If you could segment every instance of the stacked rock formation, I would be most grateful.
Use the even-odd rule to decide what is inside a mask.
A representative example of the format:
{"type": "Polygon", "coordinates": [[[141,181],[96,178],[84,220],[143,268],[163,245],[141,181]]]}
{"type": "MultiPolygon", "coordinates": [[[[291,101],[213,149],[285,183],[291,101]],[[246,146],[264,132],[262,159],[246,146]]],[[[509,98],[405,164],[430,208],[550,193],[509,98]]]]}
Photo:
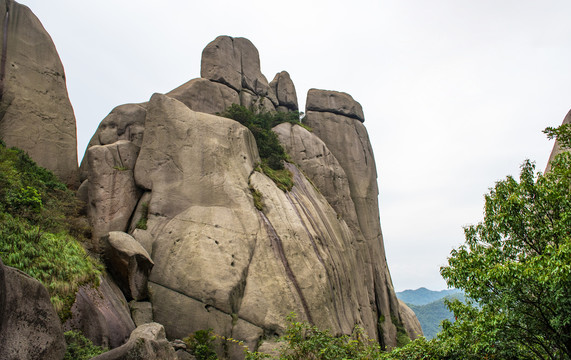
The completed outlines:
{"type": "Polygon", "coordinates": [[[64,70],[55,47],[49,35],[30,9],[11,0],[0,0],[0,38],[2,42],[0,62],[0,139],[8,145],[23,149],[41,166],[52,170],[61,180],[69,185],[77,185],[77,149],[75,117],[67,93],[64,70]]]}
{"type": "MultiPolygon", "coordinates": [[[[148,286],[153,321],[164,325],[168,338],[182,338],[197,330],[211,328],[218,334],[243,340],[254,350],[262,340],[283,334],[287,315],[294,311],[302,319],[337,333],[350,333],[355,324],[361,325],[371,337],[388,347],[396,345],[396,323],[403,323],[412,338],[422,332],[406,307],[397,302],[386,262],[379,220],[377,174],[360,104],[344,93],[311,89],[308,94],[306,122],[313,132],[287,122],[273,129],[297,166],[285,164],[293,174],[295,185],[286,193],[256,168],[260,160],[253,134],[238,122],[215,115],[235,103],[260,111],[294,111],[298,109],[295,87],[288,73],[280,72],[270,84],[261,72],[258,52],[248,39],[220,36],[207,46],[202,53],[201,78],[192,80],[164,95],[155,93],[147,103],[119,105],[102,122],[91,141],[80,169],[82,184],[78,193],[88,204],[88,211],[94,231],[93,248],[101,252],[108,247],[107,233],[122,239],[131,235],[151,258],[143,265],[132,266],[150,271],[148,286]],[[263,210],[257,210],[251,191],[261,194],[263,210]]],[[[127,297],[144,301],[144,292],[145,280],[122,286],[127,297]]],[[[241,357],[230,348],[230,357],[241,357]]],[[[126,273],[121,278],[130,279],[126,273]]]]}

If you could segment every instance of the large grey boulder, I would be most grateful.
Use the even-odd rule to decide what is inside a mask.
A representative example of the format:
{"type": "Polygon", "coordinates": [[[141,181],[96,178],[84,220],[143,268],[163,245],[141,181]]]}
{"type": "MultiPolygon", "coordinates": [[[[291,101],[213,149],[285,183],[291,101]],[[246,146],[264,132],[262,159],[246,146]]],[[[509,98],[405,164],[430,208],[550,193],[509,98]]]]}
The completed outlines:
{"type": "Polygon", "coordinates": [[[9,360],[35,359],[58,360],[63,358],[66,346],[62,328],[59,318],[50,301],[50,297],[47,290],[41,283],[19,270],[4,266],[0,258],[0,359],[9,360]]]}
{"type": "Polygon", "coordinates": [[[364,122],[364,116],[362,106],[356,101],[349,94],[341,92],[315,89],[310,89],[307,94],[306,107],[306,111],[315,111],[332,113],[359,120],[360,122],[364,122]]]}
{"type": "Polygon", "coordinates": [[[182,102],[194,111],[212,114],[220,113],[224,111],[233,104],[239,104],[240,100],[239,93],[229,86],[216,82],[201,78],[196,78],[182,85],[166,94],[167,95],[182,102]]]}
{"type": "Polygon", "coordinates": [[[92,227],[93,249],[98,252],[102,250],[101,237],[112,231],[126,231],[132,214],[142,193],[135,183],[133,172],[139,151],[139,147],[130,141],[121,140],[108,145],[95,145],[88,149],[87,154],[89,180],[88,181],[88,213],[92,227]]]}
{"type": "Polygon", "coordinates": [[[194,112],[178,101],[162,95],[154,94],[149,104],[144,140],[135,169],[135,177],[138,184],[152,192],[149,208],[148,230],[154,238],[152,255],[155,263],[151,277],[151,296],[155,321],[165,324],[168,336],[183,338],[203,324],[198,319],[204,311],[214,313],[216,308],[223,310],[221,316],[225,317],[225,326],[231,327],[233,313],[238,305],[241,294],[239,289],[244,280],[259,226],[248,187],[248,178],[259,158],[253,136],[247,129],[235,121],[207,114],[194,112]],[[174,303],[185,303],[185,315],[172,311],[174,303]],[[185,328],[179,331],[176,324],[180,321],[185,328]]]}
{"type": "Polygon", "coordinates": [[[179,101],[160,94],[154,94],[149,103],[144,139],[134,172],[136,183],[142,188],[153,191],[149,207],[149,217],[164,216],[171,219],[188,208],[189,204],[198,205],[202,203],[224,207],[228,207],[247,199],[244,189],[237,185],[245,181],[259,159],[253,135],[246,128],[235,121],[217,116],[192,111],[179,101]],[[203,188],[212,187],[211,191],[205,193],[203,188]]]}
{"type": "MultiPolygon", "coordinates": [[[[89,143],[86,152],[93,146],[100,145],[109,145],[121,140],[129,141],[138,146],[141,144],[144,130],[144,123],[146,115],[146,102],[139,104],[126,104],[115,107],[102,121],[89,143]]],[[[80,179],[82,182],[88,178],[88,170],[87,161],[88,157],[84,155],[80,168],[80,179]]]]}
{"type": "Polygon", "coordinates": [[[202,54],[201,69],[201,77],[207,79],[225,84],[238,92],[243,88],[248,89],[261,96],[268,96],[269,86],[267,79],[261,72],[259,54],[255,46],[247,38],[234,38],[227,36],[219,36],[205,47],[202,54]]]}
{"type": "Polygon", "coordinates": [[[98,288],[93,288],[89,286],[81,286],[76,294],[76,298],[71,310],[71,318],[67,320],[64,326],[65,330],[79,330],[96,345],[109,348],[115,348],[123,345],[135,328],[126,300],[123,294],[116,284],[108,276],[100,277],[100,284],[98,288]]]}
{"type": "Polygon", "coordinates": [[[282,71],[276,75],[272,81],[269,85],[272,91],[276,96],[278,103],[278,109],[283,109],[292,111],[296,111],[299,109],[298,104],[297,95],[294,84],[288,72],[286,71],[282,71]]]}
{"type": "Polygon", "coordinates": [[[27,152],[36,163],[52,171],[64,182],[70,185],[78,186],[77,171],[77,149],[75,117],[67,92],[64,70],[52,40],[40,22],[29,8],[11,0],[0,0],[0,37],[5,60],[0,61],[0,138],[9,146],[15,146],[27,152]]]}
{"type": "Polygon", "coordinates": [[[205,47],[202,54],[201,69],[201,77],[208,80],[226,85],[240,94],[240,104],[247,107],[251,107],[256,102],[263,105],[266,111],[273,111],[278,104],[275,92],[270,90],[269,84],[266,78],[261,72],[259,54],[257,49],[248,39],[242,38],[234,38],[227,36],[219,36],[205,47]],[[249,91],[244,94],[243,90],[249,91]],[[252,95],[248,97],[248,92],[252,95]]]}
{"type": "Polygon", "coordinates": [[[133,300],[129,303],[129,307],[131,311],[131,316],[136,326],[139,326],[144,324],[153,322],[152,308],[152,304],[148,301],[142,302],[138,302],[133,300]]]}
{"type": "Polygon", "coordinates": [[[148,297],[147,284],[148,278],[154,264],[149,255],[142,245],[130,235],[126,233],[118,231],[111,231],[105,238],[107,244],[106,249],[105,258],[109,271],[115,279],[128,300],[143,300],[148,297]]]}
{"type": "Polygon", "coordinates": [[[166,338],[164,328],[161,324],[155,323],[142,324],[134,330],[131,334],[128,341],[122,346],[97,356],[92,360],[177,360],[178,358],[173,348],[166,338]]]}

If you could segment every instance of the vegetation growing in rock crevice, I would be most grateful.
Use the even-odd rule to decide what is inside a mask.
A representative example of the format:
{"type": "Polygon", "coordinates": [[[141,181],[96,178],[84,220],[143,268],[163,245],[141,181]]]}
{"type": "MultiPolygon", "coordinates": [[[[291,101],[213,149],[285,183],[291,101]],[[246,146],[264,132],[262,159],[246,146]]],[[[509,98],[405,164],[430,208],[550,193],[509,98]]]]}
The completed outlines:
{"type": "Polygon", "coordinates": [[[23,151],[13,148],[9,149],[0,141],[0,255],[5,265],[19,269],[40,281],[48,290],[52,302],[63,322],[69,315],[70,309],[75,299],[75,293],[80,285],[89,284],[97,285],[103,267],[88,255],[78,239],[85,240],[89,232],[82,223],[79,213],[80,206],[73,192],[69,190],[49,171],[36,165],[23,151]]]}
{"type": "Polygon", "coordinates": [[[80,332],[76,331],[69,331],[64,333],[66,344],[66,352],[63,360],[88,360],[101,354],[107,351],[107,349],[95,345],[80,332]]]}
{"type": "Polygon", "coordinates": [[[241,105],[233,104],[225,111],[218,115],[238,121],[252,132],[256,141],[260,157],[262,161],[258,170],[262,172],[272,179],[283,191],[289,191],[293,185],[293,176],[290,171],[284,168],[283,161],[289,161],[289,157],[279,142],[277,134],[271,130],[273,127],[281,123],[287,122],[301,125],[299,118],[299,112],[269,112],[262,109],[257,113],[241,105]]]}
{"type": "Polygon", "coordinates": [[[218,359],[217,355],[214,349],[214,341],[216,340],[216,336],[213,334],[212,329],[208,329],[204,330],[199,330],[185,338],[183,340],[187,346],[191,354],[198,360],[214,360],[218,359]]]}
{"type": "Polygon", "coordinates": [[[141,216],[139,220],[137,221],[136,225],[136,229],[147,230],[147,225],[149,209],[149,204],[146,202],[141,204],[141,216]]]}

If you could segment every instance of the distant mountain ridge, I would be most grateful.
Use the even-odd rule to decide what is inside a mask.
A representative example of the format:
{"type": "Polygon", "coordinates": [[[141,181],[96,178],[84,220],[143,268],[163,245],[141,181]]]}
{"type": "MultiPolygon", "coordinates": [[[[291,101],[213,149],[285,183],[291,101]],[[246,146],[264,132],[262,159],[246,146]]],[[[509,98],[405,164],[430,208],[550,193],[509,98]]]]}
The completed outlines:
{"type": "Polygon", "coordinates": [[[462,290],[454,289],[450,289],[438,291],[434,291],[423,287],[415,290],[405,290],[401,292],[397,292],[396,294],[399,299],[408,304],[415,305],[425,305],[436,301],[442,298],[453,295],[459,294],[463,294],[462,290]]]}
{"type": "Polygon", "coordinates": [[[398,298],[406,303],[416,315],[421,325],[424,336],[428,339],[434,338],[441,329],[440,324],[443,320],[447,319],[453,322],[454,320],[453,313],[445,306],[445,300],[456,298],[463,300],[465,295],[461,290],[453,289],[438,291],[432,291],[423,287],[415,290],[407,290],[396,293],[398,298]]]}

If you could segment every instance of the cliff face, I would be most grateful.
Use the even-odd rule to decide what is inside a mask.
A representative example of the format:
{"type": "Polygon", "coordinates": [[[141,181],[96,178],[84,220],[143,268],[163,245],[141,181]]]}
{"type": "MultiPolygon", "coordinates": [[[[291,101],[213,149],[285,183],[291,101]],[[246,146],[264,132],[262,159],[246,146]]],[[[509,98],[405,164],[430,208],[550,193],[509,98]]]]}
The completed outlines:
{"type": "Polygon", "coordinates": [[[208,45],[202,53],[201,78],[192,80],[165,95],[155,94],[147,103],[122,105],[114,109],[102,122],[90,143],[81,167],[82,184],[80,192],[89,205],[90,220],[94,229],[93,248],[100,251],[104,245],[100,239],[110,231],[128,232],[144,246],[154,263],[149,282],[154,321],[164,324],[168,338],[181,338],[197,330],[211,328],[218,334],[244,340],[254,349],[261,340],[283,333],[286,316],[293,311],[302,319],[337,333],[350,333],[355,323],[363,326],[369,336],[388,346],[396,346],[397,324],[405,322],[408,330],[411,316],[396,299],[385,258],[377,201],[378,194],[376,168],[360,104],[347,94],[313,89],[308,93],[306,122],[314,132],[288,123],[280,124],[274,130],[296,165],[285,164],[294,176],[294,188],[285,192],[255,167],[260,161],[254,137],[249,130],[235,121],[213,115],[236,103],[262,111],[297,111],[295,86],[286,72],[279,73],[270,84],[260,71],[258,51],[248,39],[221,36],[208,45]],[[263,210],[257,210],[252,191],[262,196],[263,210]]]}
{"type": "Polygon", "coordinates": [[[70,185],[77,185],[77,151],[75,118],[67,93],[64,70],[55,47],[49,35],[30,9],[11,0],[0,0],[0,41],[2,41],[0,63],[0,138],[9,146],[13,146],[23,149],[41,166],[50,169],[64,182],[70,185]]]}

